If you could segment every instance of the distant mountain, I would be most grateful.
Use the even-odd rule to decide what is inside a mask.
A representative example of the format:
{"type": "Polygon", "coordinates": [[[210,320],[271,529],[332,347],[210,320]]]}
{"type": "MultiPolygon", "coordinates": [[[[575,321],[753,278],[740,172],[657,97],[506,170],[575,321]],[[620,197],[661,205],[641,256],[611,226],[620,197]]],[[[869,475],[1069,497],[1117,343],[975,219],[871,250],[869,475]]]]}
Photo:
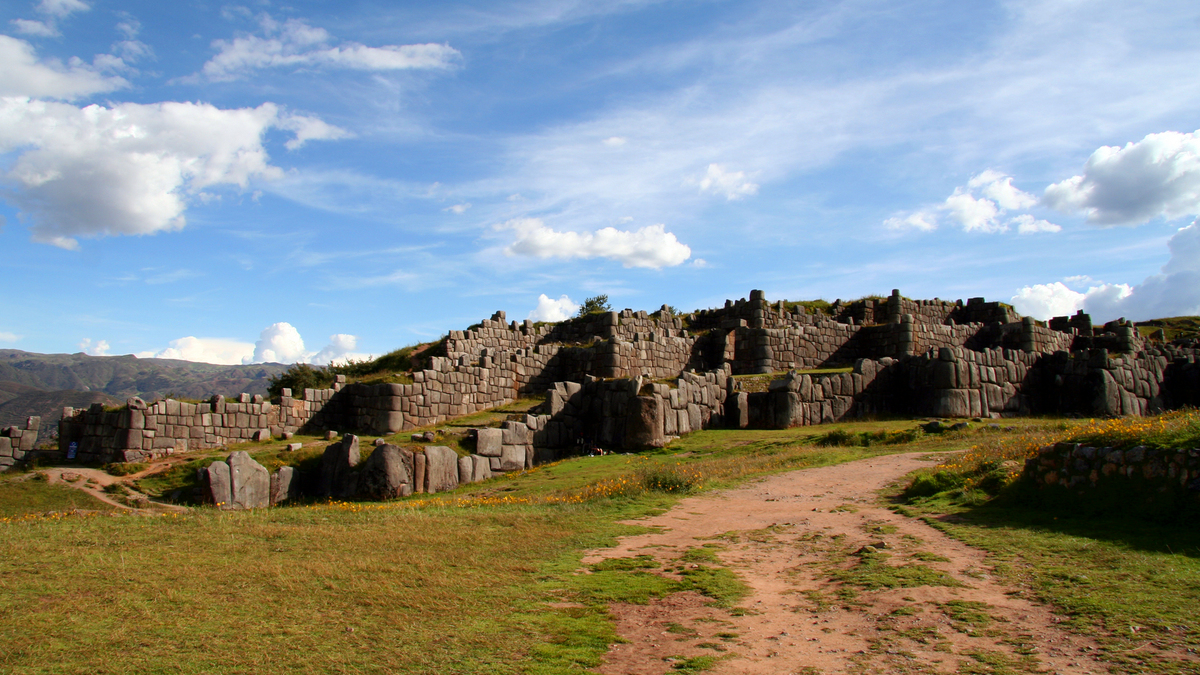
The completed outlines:
{"type": "Polygon", "coordinates": [[[278,364],[259,364],[248,366],[230,366],[165,359],[142,359],[132,356],[95,357],[84,354],[40,354],[14,350],[0,350],[0,427],[12,425],[23,426],[28,416],[41,416],[43,423],[40,439],[55,436],[63,407],[85,408],[97,402],[107,405],[121,405],[128,397],[137,396],[149,401],[159,398],[203,399],[218,394],[230,397],[243,393],[266,395],[270,377],[286,371],[289,366],[278,364]]]}
{"type": "Polygon", "coordinates": [[[125,399],[119,399],[101,392],[90,392],[66,390],[48,392],[35,390],[31,393],[26,393],[0,404],[0,428],[14,425],[23,428],[28,417],[37,415],[42,421],[39,433],[39,439],[48,439],[57,436],[57,425],[64,407],[72,407],[78,409],[90,407],[94,403],[101,403],[107,406],[123,404],[125,399]]]}
{"type": "Polygon", "coordinates": [[[260,364],[245,366],[230,366],[165,359],[143,359],[132,356],[89,356],[85,354],[39,354],[15,350],[0,350],[0,401],[9,400],[23,392],[17,384],[48,392],[67,390],[101,392],[122,400],[135,395],[148,400],[170,396],[195,399],[206,398],[214,394],[233,396],[241,393],[266,394],[269,377],[283,372],[289,367],[281,364],[260,364]]]}

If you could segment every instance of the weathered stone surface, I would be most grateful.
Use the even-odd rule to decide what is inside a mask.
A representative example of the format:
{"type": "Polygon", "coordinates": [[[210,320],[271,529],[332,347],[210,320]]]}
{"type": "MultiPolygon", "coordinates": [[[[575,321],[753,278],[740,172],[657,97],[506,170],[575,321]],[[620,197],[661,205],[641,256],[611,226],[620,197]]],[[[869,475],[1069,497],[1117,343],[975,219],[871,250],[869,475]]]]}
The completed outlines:
{"type": "Polygon", "coordinates": [[[647,447],[663,447],[665,443],[663,416],[665,405],[663,400],[657,397],[649,396],[637,396],[632,400],[630,413],[626,420],[624,447],[628,449],[633,449],[647,447]]]}
{"type": "Polygon", "coordinates": [[[451,448],[443,446],[430,446],[425,448],[426,468],[426,491],[432,493],[448,491],[458,487],[458,455],[451,448]]]}
{"type": "Polygon", "coordinates": [[[291,443],[287,444],[286,449],[289,452],[294,452],[299,450],[303,447],[302,443],[297,442],[295,443],[291,443]]]}
{"type": "Polygon", "coordinates": [[[426,492],[426,488],[427,472],[426,468],[427,462],[425,452],[414,453],[414,467],[413,478],[414,491],[420,493],[426,492]]]}
{"type": "Polygon", "coordinates": [[[270,476],[270,505],[274,506],[285,501],[293,500],[299,495],[297,473],[293,467],[282,467],[270,476]]]}
{"type": "Polygon", "coordinates": [[[266,468],[251,458],[249,454],[244,451],[238,451],[230,454],[227,460],[230,471],[232,494],[232,508],[245,509],[265,507],[270,505],[270,475],[266,468]]]}
{"type": "Polygon", "coordinates": [[[522,422],[512,421],[504,421],[502,426],[503,440],[503,444],[508,445],[527,445],[532,443],[532,435],[527,425],[522,422]]]}
{"type": "Polygon", "coordinates": [[[352,496],[355,491],[355,475],[350,471],[359,464],[360,457],[358,436],[346,434],[340,442],[331,444],[326,448],[322,460],[319,493],[320,497],[340,499],[352,496]]]}
{"type": "Polygon", "coordinates": [[[472,482],[478,482],[492,478],[490,463],[491,458],[478,455],[471,455],[470,458],[472,461],[472,482]]]}
{"type": "Polygon", "coordinates": [[[412,493],[412,477],[413,455],[410,451],[388,443],[377,447],[362,464],[358,472],[356,496],[379,500],[405,496],[412,493]]]}
{"type": "Polygon", "coordinates": [[[501,448],[503,444],[503,430],[494,428],[477,429],[477,438],[476,453],[486,457],[499,457],[501,454],[501,448]]]}
{"type": "Polygon", "coordinates": [[[931,408],[931,414],[940,417],[970,417],[970,403],[967,390],[961,389],[934,390],[931,408]]]}
{"type": "Polygon", "coordinates": [[[528,446],[522,445],[506,445],[502,445],[502,451],[499,461],[498,469],[502,471],[516,471],[525,468],[525,457],[528,446]]]}
{"type": "Polygon", "coordinates": [[[207,485],[209,495],[215,505],[220,508],[230,507],[233,501],[229,464],[223,461],[215,461],[206,468],[207,476],[207,485]]]}
{"type": "Polygon", "coordinates": [[[458,465],[459,483],[462,484],[473,482],[472,477],[474,464],[470,456],[462,456],[458,458],[458,465]]]}
{"type": "Polygon", "coordinates": [[[258,442],[268,441],[271,438],[269,430],[263,429],[255,431],[252,437],[252,440],[258,442]]]}

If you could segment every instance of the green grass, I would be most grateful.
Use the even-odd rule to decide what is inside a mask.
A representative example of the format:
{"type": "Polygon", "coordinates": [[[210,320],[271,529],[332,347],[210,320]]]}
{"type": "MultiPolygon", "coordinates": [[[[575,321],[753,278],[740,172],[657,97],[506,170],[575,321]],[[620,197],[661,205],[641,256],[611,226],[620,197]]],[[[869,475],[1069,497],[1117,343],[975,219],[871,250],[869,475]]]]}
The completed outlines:
{"type": "Polygon", "coordinates": [[[877,590],[885,588],[906,588],[924,586],[962,587],[962,584],[945,573],[925,565],[914,563],[894,565],[888,563],[889,555],[883,552],[869,553],[864,552],[858,556],[857,560],[849,569],[838,569],[832,572],[831,579],[849,585],[868,590],[877,590]]]}
{"type": "MultiPolygon", "coordinates": [[[[78,509],[102,511],[111,511],[114,507],[92,497],[83,491],[62,485],[52,485],[43,480],[6,478],[0,481],[0,520],[47,512],[60,513],[78,509]]],[[[0,521],[0,529],[5,526],[0,521]]]]}
{"type": "MultiPolygon", "coordinates": [[[[953,490],[898,507],[903,513],[922,517],[931,525],[968,544],[988,551],[996,573],[1002,580],[1057,608],[1067,618],[1066,627],[1096,639],[1102,648],[1100,658],[1111,663],[1117,672],[1171,673],[1194,672],[1195,665],[1159,651],[1200,652],[1200,625],[1195,616],[1200,603],[1200,535],[1190,523],[1154,523],[1125,517],[1123,508],[1114,504],[1108,514],[1083,516],[1066,511],[1028,508],[1011,499],[980,500],[953,490]]],[[[952,619],[979,626],[987,622],[973,612],[985,608],[947,607],[942,607],[952,619]]]]}

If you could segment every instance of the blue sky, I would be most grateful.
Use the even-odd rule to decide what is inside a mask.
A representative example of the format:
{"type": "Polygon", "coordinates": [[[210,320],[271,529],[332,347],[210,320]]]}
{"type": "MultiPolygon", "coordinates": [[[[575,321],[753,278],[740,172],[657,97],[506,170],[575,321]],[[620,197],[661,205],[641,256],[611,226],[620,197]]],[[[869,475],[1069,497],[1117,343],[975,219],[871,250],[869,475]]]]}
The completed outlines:
{"type": "Polygon", "coordinates": [[[899,289],[910,297],[1001,299],[1039,318],[1084,308],[1100,320],[1200,313],[1200,12],[1193,2],[657,2],[221,3],[40,0],[0,8],[0,347],[42,352],[130,353],[223,362],[314,361],[376,354],[462,328],[503,308],[511,319],[560,319],[586,297],[606,293],[616,308],[710,308],[760,287],[770,299],[853,298],[899,289]]]}

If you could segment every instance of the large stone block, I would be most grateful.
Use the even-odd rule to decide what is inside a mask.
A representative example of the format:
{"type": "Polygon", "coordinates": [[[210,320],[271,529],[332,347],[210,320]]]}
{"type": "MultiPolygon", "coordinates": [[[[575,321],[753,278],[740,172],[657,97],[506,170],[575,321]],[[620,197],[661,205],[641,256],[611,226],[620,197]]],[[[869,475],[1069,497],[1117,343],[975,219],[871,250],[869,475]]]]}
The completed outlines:
{"type": "Polygon", "coordinates": [[[293,467],[286,466],[279,469],[271,475],[270,484],[270,504],[273,506],[283,502],[296,499],[299,494],[297,473],[293,467]]]}
{"type": "Polygon", "coordinates": [[[367,459],[362,463],[357,480],[357,496],[379,500],[405,496],[413,492],[413,452],[390,444],[385,444],[377,447],[367,459]]]}
{"type": "Polygon", "coordinates": [[[472,479],[474,464],[470,456],[460,456],[458,459],[458,471],[459,477],[458,479],[460,484],[465,484],[473,482],[472,479]]]}
{"type": "Polygon", "coordinates": [[[230,467],[225,461],[215,461],[206,468],[206,481],[209,495],[215,505],[220,508],[229,508],[233,503],[230,467]]]}
{"type": "Polygon", "coordinates": [[[244,451],[238,451],[230,454],[227,460],[229,467],[232,492],[232,507],[239,509],[248,509],[270,506],[270,475],[266,468],[251,458],[249,454],[244,451]]]}
{"type": "Polygon", "coordinates": [[[501,454],[501,448],[503,444],[503,432],[501,429],[489,428],[477,430],[477,438],[476,453],[486,457],[499,457],[501,454]]]}
{"type": "Polygon", "coordinates": [[[471,482],[479,482],[488,479],[492,477],[490,462],[491,458],[478,455],[471,455],[472,465],[472,478],[471,482]]]}
{"type": "Polygon", "coordinates": [[[359,443],[357,436],[347,434],[341,441],[328,446],[323,454],[319,487],[319,495],[328,498],[345,498],[354,494],[356,476],[350,471],[360,463],[359,443]]]}
{"type": "Polygon", "coordinates": [[[666,444],[663,419],[664,415],[665,402],[660,398],[651,396],[638,396],[633,398],[630,404],[630,413],[626,418],[626,423],[624,437],[624,446],[628,449],[633,449],[645,447],[662,447],[666,444]]]}
{"type": "Polygon", "coordinates": [[[500,458],[498,469],[502,471],[516,471],[525,468],[525,458],[528,448],[526,445],[506,445],[502,445],[502,452],[500,458]]]}
{"type": "Polygon", "coordinates": [[[939,417],[970,417],[970,402],[967,390],[961,389],[945,389],[932,392],[933,396],[930,414],[939,417]]]}
{"type": "Polygon", "coordinates": [[[510,421],[503,422],[502,428],[504,445],[529,445],[532,441],[532,435],[527,425],[522,422],[510,421]]]}
{"type": "Polygon", "coordinates": [[[430,493],[442,492],[455,489],[458,484],[458,455],[451,448],[443,446],[430,446],[425,448],[426,470],[426,491],[430,493]]]}

